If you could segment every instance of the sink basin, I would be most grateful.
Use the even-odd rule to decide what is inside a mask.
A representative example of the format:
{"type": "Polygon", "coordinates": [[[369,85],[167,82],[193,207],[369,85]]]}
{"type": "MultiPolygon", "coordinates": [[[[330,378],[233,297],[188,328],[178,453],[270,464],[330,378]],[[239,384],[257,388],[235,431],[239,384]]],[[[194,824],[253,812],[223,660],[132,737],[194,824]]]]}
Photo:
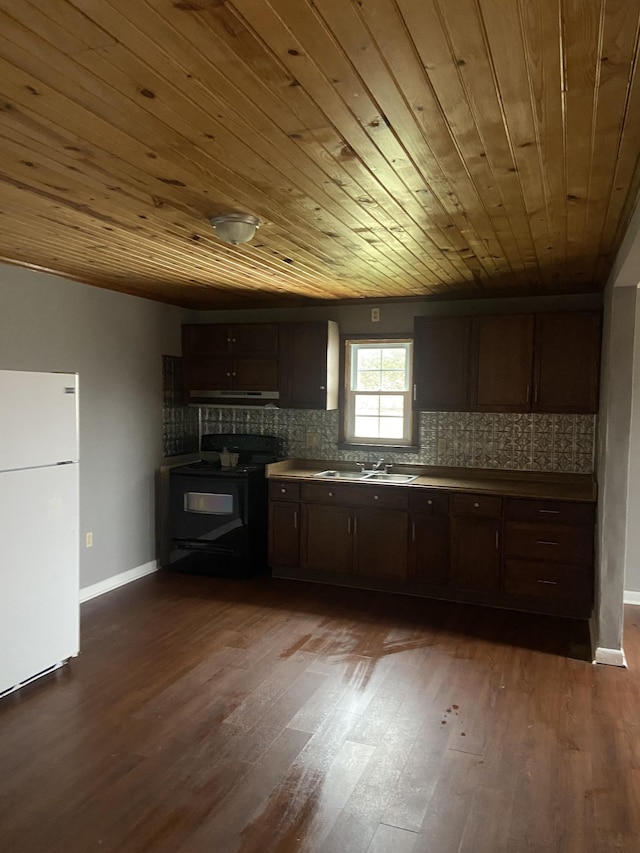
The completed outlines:
{"type": "Polygon", "coordinates": [[[377,472],[365,474],[363,478],[367,481],[397,483],[408,483],[416,479],[418,475],[377,472]]]}
{"type": "Polygon", "coordinates": [[[408,483],[416,479],[418,475],[391,473],[372,471],[361,472],[333,470],[327,470],[313,475],[314,477],[331,479],[354,480],[366,482],[408,483]]]}
{"type": "Polygon", "coordinates": [[[359,480],[363,479],[363,472],[357,471],[349,471],[327,470],[313,475],[313,477],[348,480],[359,480]]]}

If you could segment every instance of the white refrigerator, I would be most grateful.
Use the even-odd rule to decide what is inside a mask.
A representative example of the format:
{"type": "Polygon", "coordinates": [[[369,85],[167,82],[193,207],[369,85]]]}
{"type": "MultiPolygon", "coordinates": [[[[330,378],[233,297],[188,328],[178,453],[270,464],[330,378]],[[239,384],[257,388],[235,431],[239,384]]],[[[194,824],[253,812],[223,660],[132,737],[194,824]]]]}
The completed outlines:
{"type": "Polygon", "coordinates": [[[79,541],[78,384],[76,375],[0,370],[0,696],[59,665],[79,652],[79,541]]]}

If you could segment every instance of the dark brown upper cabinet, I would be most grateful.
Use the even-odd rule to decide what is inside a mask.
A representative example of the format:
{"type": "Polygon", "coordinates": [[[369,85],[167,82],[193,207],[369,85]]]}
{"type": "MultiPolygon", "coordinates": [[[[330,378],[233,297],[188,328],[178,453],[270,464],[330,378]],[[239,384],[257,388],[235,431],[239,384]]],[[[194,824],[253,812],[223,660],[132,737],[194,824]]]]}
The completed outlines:
{"type": "Polygon", "coordinates": [[[534,342],[534,316],[530,314],[515,315],[497,315],[474,317],[472,327],[471,408],[476,411],[495,412],[526,412],[531,410],[534,342]]]}
{"type": "Polygon", "coordinates": [[[279,403],[280,408],[321,409],[338,409],[339,373],[339,332],[337,323],[330,321],[320,322],[280,323],[279,330],[280,348],[278,385],[280,394],[279,403]]]}
{"type": "Polygon", "coordinates": [[[239,391],[256,392],[277,390],[278,374],[278,324],[255,323],[251,324],[189,324],[183,326],[183,365],[186,402],[212,401],[216,391],[239,391]]]}
{"type": "Polygon", "coordinates": [[[414,400],[416,409],[430,411],[597,413],[600,361],[601,315],[596,311],[537,314],[415,318],[414,400]]]}
{"type": "Polygon", "coordinates": [[[588,311],[536,315],[536,324],[533,411],[538,412],[596,413],[598,409],[601,335],[601,316],[599,312],[588,311]]]}
{"type": "Polygon", "coordinates": [[[429,411],[468,411],[470,407],[469,381],[470,367],[471,317],[416,317],[414,323],[414,408],[429,411]]]}

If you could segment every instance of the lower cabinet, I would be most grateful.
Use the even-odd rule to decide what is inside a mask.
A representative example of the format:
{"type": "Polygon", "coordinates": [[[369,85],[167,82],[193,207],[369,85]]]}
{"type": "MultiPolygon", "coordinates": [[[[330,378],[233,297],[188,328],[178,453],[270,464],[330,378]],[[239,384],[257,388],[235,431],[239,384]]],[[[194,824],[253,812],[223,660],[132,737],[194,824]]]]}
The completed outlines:
{"type": "Polygon", "coordinates": [[[274,575],[370,588],[570,616],[588,617],[593,604],[593,552],[595,505],[565,501],[534,500],[403,486],[270,480],[270,505],[269,556],[274,575]]]}
{"type": "Polygon", "coordinates": [[[305,568],[330,573],[343,573],[352,571],[353,559],[353,522],[350,510],[341,506],[303,505],[303,533],[301,565],[305,568]]]}
{"type": "Polygon", "coordinates": [[[406,575],[407,553],[407,496],[403,490],[365,486],[328,486],[318,483],[302,485],[302,532],[301,565],[303,569],[329,573],[348,574],[360,577],[404,579],[406,575]]]}
{"type": "Polygon", "coordinates": [[[447,587],[449,582],[449,540],[450,536],[449,513],[449,495],[431,489],[411,492],[409,498],[410,513],[409,520],[408,580],[436,589],[447,587]]]}
{"type": "Polygon", "coordinates": [[[497,592],[500,587],[500,541],[502,506],[502,498],[470,494],[453,496],[451,511],[451,586],[457,589],[479,592],[497,592]]]}
{"type": "Polygon", "coordinates": [[[300,489],[298,484],[271,481],[269,489],[269,562],[270,566],[295,567],[300,564],[300,528],[301,524],[300,509],[300,489]]]}

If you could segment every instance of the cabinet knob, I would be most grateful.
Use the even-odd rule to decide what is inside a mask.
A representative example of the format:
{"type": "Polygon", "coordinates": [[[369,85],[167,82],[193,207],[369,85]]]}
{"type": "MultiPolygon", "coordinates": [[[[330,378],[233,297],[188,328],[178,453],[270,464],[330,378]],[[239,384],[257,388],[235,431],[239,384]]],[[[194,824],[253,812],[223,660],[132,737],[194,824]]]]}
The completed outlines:
{"type": "Polygon", "coordinates": [[[329,491],[331,492],[328,492],[328,496],[331,497],[333,496],[333,492],[329,491]]]}
{"type": "Polygon", "coordinates": [[[432,505],[433,502],[430,498],[427,502],[428,505],[432,505]]]}
{"type": "Polygon", "coordinates": [[[326,386],[320,386],[320,390],[326,390],[325,387],[326,386]]]}
{"type": "Polygon", "coordinates": [[[236,341],[236,339],[234,338],[232,338],[232,342],[235,343],[236,341]]]}
{"type": "Polygon", "coordinates": [[[286,488],[282,487],[284,488],[281,488],[281,493],[284,494],[286,493],[286,488]]]}
{"type": "Polygon", "coordinates": [[[379,500],[379,496],[378,495],[374,495],[374,500],[377,500],[375,501],[379,500]]]}
{"type": "Polygon", "coordinates": [[[475,508],[479,508],[480,505],[479,502],[474,502],[474,506],[475,508]]]}
{"type": "Polygon", "coordinates": [[[236,377],[235,376],[237,375],[235,371],[232,373],[232,376],[236,377]]]}
{"type": "Polygon", "coordinates": [[[231,374],[232,373],[228,372],[227,371],[226,376],[230,377],[228,376],[231,376],[231,374]]]}

